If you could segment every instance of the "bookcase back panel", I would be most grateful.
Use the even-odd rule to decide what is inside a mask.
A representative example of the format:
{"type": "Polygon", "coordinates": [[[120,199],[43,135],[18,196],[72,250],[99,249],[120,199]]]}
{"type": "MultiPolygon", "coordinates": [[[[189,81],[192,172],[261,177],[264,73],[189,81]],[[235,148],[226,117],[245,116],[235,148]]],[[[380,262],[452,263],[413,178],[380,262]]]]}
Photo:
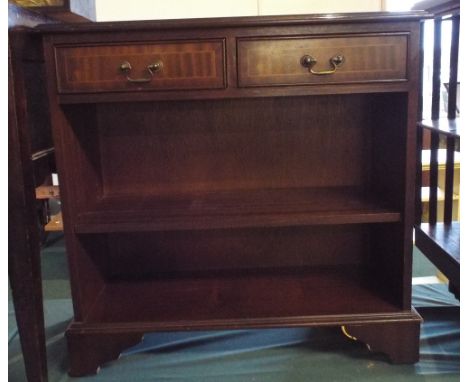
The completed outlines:
{"type": "MultiPolygon", "coordinates": [[[[321,266],[326,267],[345,266],[356,267],[366,262],[368,245],[367,225],[344,225],[337,226],[299,227],[222,230],[131,233],[107,235],[107,251],[104,255],[100,249],[94,252],[90,247],[89,256],[93,259],[105,278],[135,278],[161,276],[186,276],[194,273],[203,276],[215,275],[219,271],[240,272],[247,271],[262,272],[268,269],[294,269],[321,266]]],[[[83,241],[92,243],[94,235],[84,235],[83,241]]]]}
{"type": "Polygon", "coordinates": [[[125,104],[101,104],[98,109],[99,126],[104,192],[110,194],[153,194],[190,193],[200,191],[267,188],[363,186],[368,178],[370,113],[366,111],[366,105],[371,99],[370,95],[357,96],[334,96],[222,100],[125,104]]]}

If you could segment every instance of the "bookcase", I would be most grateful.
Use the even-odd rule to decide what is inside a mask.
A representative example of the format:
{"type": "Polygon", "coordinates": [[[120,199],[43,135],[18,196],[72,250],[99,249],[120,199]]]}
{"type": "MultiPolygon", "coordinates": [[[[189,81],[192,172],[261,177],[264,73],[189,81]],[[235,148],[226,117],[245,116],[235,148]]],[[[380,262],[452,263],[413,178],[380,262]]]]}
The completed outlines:
{"type": "Polygon", "coordinates": [[[426,14],[416,12],[391,14],[379,13],[203,19],[41,26],[48,79],[48,90],[61,190],[75,317],[67,331],[72,376],[89,374],[152,331],[317,326],[344,326],[347,332],[387,355],[398,364],[418,361],[420,317],[411,306],[411,261],[414,206],[415,139],[420,21],[426,14]]]}

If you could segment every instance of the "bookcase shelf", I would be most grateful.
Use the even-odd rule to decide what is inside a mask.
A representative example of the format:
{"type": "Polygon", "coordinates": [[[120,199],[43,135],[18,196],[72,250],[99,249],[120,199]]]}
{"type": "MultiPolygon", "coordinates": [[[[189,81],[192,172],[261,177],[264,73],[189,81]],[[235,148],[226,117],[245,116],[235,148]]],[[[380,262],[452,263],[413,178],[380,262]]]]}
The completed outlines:
{"type": "Polygon", "coordinates": [[[402,216],[399,212],[383,207],[376,198],[369,197],[352,187],[335,188],[265,189],[257,190],[224,191],[193,195],[180,195],[143,197],[134,195],[105,197],[97,203],[93,211],[83,212],[78,216],[74,228],[76,233],[91,233],[171,230],[210,229],[252,227],[267,227],[334,224],[351,224],[393,222],[398,222],[402,216]]]}

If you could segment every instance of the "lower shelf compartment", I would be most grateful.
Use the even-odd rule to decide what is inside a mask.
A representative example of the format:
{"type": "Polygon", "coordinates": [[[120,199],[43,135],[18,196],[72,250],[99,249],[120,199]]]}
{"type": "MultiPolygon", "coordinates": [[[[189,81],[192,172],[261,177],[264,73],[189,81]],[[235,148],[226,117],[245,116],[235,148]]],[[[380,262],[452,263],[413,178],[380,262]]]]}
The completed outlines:
{"type": "Polygon", "coordinates": [[[386,300],[377,292],[366,287],[364,278],[354,269],[342,267],[331,269],[316,269],[306,272],[270,273],[223,276],[172,278],[147,281],[120,281],[107,284],[85,320],[85,324],[131,324],[140,323],[148,330],[173,330],[217,328],[257,327],[323,325],[344,322],[363,322],[370,317],[374,319],[386,319],[401,312],[400,308],[386,300]]]}

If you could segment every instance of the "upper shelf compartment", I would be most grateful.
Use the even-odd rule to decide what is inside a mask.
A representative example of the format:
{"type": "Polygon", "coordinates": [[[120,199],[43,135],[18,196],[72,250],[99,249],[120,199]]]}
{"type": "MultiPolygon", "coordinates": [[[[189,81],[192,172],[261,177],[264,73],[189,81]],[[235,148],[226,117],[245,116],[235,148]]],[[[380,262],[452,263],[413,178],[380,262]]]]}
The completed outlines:
{"type": "Polygon", "coordinates": [[[62,94],[72,93],[159,90],[220,89],[225,87],[225,66],[224,62],[225,46],[223,38],[214,40],[186,41],[169,41],[154,43],[139,43],[73,46],[56,46],[55,51],[57,70],[57,82],[58,92],[62,94]]]}
{"type": "Polygon", "coordinates": [[[407,77],[406,65],[407,55],[408,35],[403,32],[391,35],[345,35],[322,37],[305,37],[253,38],[239,39],[238,44],[238,82],[240,87],[295,85],[360,83],[394,81],[405,81],[407,77]]]}

